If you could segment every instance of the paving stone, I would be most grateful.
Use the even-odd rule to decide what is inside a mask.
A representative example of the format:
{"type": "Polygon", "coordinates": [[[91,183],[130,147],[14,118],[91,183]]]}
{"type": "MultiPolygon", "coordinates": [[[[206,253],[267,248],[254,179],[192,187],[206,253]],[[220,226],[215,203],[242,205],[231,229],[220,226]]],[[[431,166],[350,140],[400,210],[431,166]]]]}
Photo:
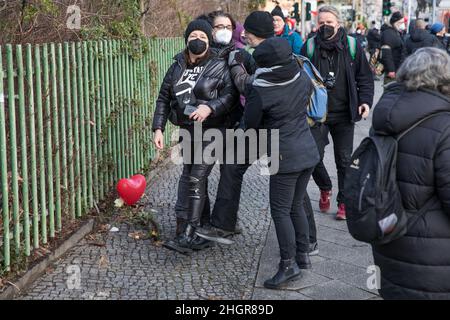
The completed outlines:
{"type": "Polygon", "coordinates": [[[365,300],[376,296],[365,291],[346,284],[338,280],[334,280],[326,283],[311,287],[298,291],[308,297],[312,298],[316,300],[365,300]]]}

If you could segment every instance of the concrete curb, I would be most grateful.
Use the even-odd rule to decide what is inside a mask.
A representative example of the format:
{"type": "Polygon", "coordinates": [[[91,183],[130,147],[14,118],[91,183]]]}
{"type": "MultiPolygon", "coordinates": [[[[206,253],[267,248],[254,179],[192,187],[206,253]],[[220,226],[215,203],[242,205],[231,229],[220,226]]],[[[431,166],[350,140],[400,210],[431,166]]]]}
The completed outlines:
{"type": "Polygon", "coordinates": [[[0,300],[11,300],[23,291],[24,291],[36,280],[42,275],[50,264],[59,258],[72,248],[82,239],[93,230],[94,223],[94,219],[90,219],[85,223],[68,239],[61,244],[58,248],[42,261],[35,266],[31,269],[26,272],[15,284],[15,286],[11,286],[7,288],[4,292],[0,293],[0,300]]]}

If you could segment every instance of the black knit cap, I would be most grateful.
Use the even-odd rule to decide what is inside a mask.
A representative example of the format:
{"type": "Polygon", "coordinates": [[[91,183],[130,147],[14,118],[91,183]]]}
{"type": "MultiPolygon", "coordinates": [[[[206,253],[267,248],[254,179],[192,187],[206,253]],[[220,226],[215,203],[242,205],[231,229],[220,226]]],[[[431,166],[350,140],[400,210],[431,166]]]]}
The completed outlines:
{"type": "Polygon", "coordinates": [[[206,21],[201,19],[197,19],[190,22],[186,29],[185,34],[185,44],[186,42],[187,44],[189,35],[194,31],[199,30],[197,31],[202,31],[207,35],[209,42],[210,46],[213,41],[212,38],[212,26],[206,21]]]}
{"type": "Polygon", "coordinates": [[[285,18],[281,8],[278,5],[272,10],[271,15],[274,16],[278,16],[282,18],[284,20],[285,18]]]}
{"type": "Polygon", "coordinates": [[[402,13],[397,11],[393,13],[390,19],[390,24],[393,25],[400,20],[402,20],[404,18],[402,14],[400,14],[402,13]]]}
{"type": "Polygon", "coordinates": [[[285,65],[291,62],[292,58],[292,50],[291,46],[287,40],[283,38],[277,37],[273,37],[264,41],[257,47],[253,53],[253,56],[259,68],[260,67],[264,67],[268,68],[272,67],[276,65],[285,65]]]}
{"type": "Polygon", "coordinates": [[[254,11],[247,17],[244,23],[244,29],[248,32],[256,36],[256,37],[266,39],[274,36],[274,30],[273,19],[272,15],[268,12],[262,11],[254,11]]]}

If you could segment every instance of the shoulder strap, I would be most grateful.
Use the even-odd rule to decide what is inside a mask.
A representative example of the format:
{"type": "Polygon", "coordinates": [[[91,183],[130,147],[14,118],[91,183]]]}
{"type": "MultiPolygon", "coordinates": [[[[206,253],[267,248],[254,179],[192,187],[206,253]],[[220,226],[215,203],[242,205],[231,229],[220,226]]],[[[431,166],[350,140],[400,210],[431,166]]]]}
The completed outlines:
{"type": "Polygon", "coordinates": [[[352,58],[352,60],[355,60],[356,58],[357,45],[357,41],[354,37],[347,35],[347,39],[349,48],[349,52],[352,58]]]}
{"type": "Polygon", "coordinates": [[[315,46],[315,36],[307,40],[307,44],[306,42],[307,48],[307,55],[310,60],[311,60],[314,54],[315,46]]]}
{"type": "Polygon", "coordinates": [[[449,114],[450,116],[450,112],[439,112],[430,115],[422,119],[415,123],[409,128],[404,131],[398,135],[397,134],[396,140],[398,141],[401,139],[408,133],[414,129],[427,120],[428,120],[436,116],[444,114],[449,114]]]}

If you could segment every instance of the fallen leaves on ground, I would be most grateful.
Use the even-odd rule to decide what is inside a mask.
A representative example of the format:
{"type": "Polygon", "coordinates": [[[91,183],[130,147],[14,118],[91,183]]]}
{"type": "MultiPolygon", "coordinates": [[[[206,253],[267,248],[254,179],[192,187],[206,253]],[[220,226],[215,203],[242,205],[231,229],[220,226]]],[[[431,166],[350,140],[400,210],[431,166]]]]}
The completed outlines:
{"type": "Polygon", "coordinates": [[[107,268],[109,264],[109,262],[108,258],[104,255],[102,255],[99,260],[99,263],[98,264],[100,268],[107,268]]]}
{"type": "Polygon", "coordinates": [[[128,235],[131,239],[132,238],[136,240],[140,240],[148,238],[147,237],[147,236],[144,232],[140,231],[136,231],[136,232],[129,233],[128,235]]]}

